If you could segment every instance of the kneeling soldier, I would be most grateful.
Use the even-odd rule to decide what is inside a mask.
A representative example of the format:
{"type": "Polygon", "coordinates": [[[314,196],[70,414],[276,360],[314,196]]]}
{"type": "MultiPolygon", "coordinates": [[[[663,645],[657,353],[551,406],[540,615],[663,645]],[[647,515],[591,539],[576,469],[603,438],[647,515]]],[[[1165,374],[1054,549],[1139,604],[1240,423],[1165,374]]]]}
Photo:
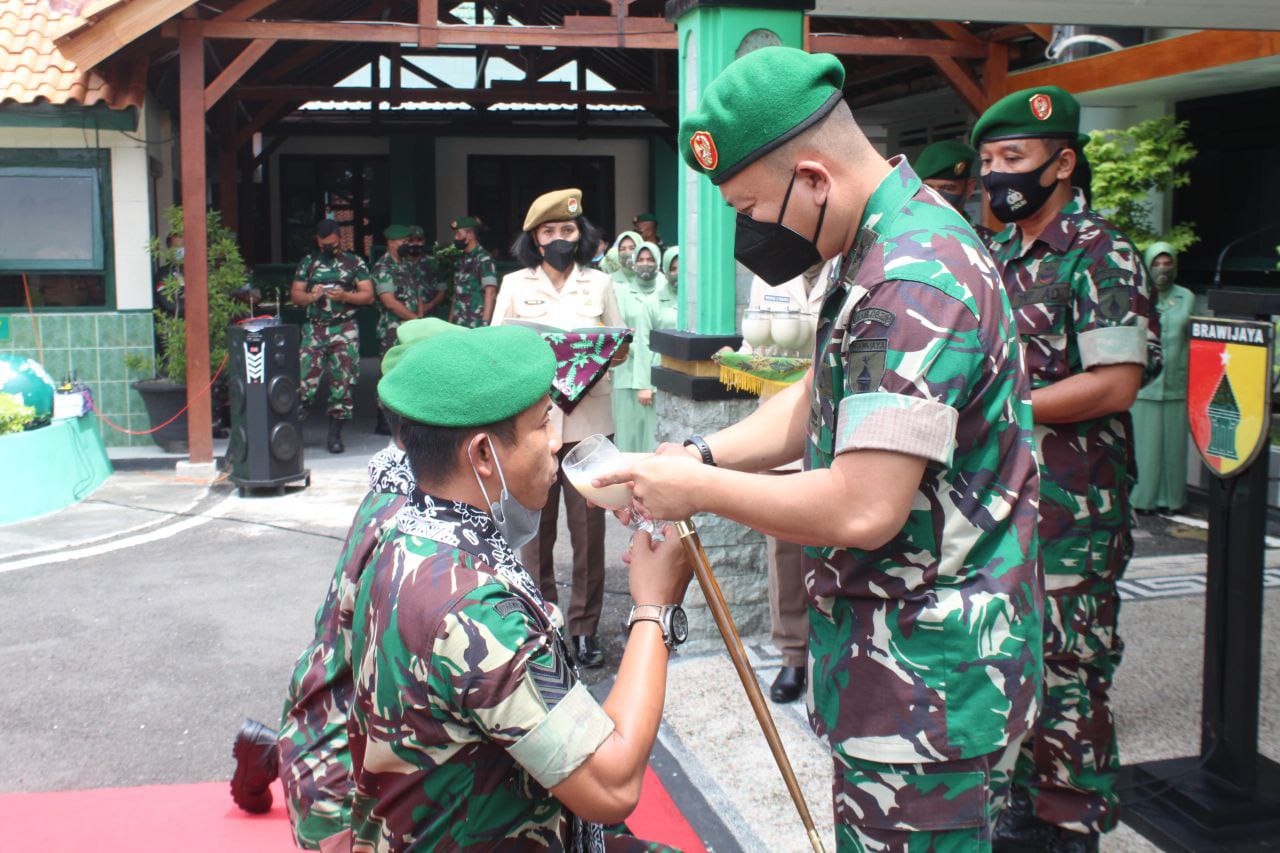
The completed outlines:
{"type": "Polygon", "coordinates": [[[553,849],[598,850],[616,846],[596,822],[617,823],[633,810],[661,716],[669,650],[684,638],[683,612],[678,609],[691,575],[675,535],[658,545],[637,533],[631,555],[632,629],[614,688],[602,707],[580,682],[537,584],[518,561],[515,550],[534,535],[556,471],[559,437],[551,423],[548,392],[556,366],[551,350],[537,333],[521,327],[487,327],[431,339],[414,347],[379,383],[379,398],[401,418],[400,435],[417,483],[361,579],[351,636],[355,694],[348,730],[356,789],[352,813],[355,850],[488,849],[510,842],[553,849]]]}

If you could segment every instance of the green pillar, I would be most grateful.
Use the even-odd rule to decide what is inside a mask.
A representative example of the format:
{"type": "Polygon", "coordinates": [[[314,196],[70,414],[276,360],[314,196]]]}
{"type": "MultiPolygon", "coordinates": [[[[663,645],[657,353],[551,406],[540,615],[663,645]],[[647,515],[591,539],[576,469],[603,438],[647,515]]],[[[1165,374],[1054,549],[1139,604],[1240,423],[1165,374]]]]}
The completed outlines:
{"type": "MultiPolygon", "coordinates": [[[[803,46],[803,12],[814,9],[814,1],[727,4],[724,0],[675,0],[667,5],[667,17],[676,21],[679,43],[679,105],[681,118],[696,105],[704,87],[738,56],[767,45],[803,46]]],[[[716,187],[707,178],[682,164],[678,183],[679,237],[681,249],[681,301],[679,307],[679,326],[683,330],[706,334],[732,334],[735,329],[736,293],[733,251],[734,213],[724,203],[716,187]]]]}
{"type": "Polygon", "coordinates": [[[416,224],[424,228],[429,244],[435,237],[435,137],[424,133],[401,133],[390,136],[390,159],[391,181],[390,216],[392,222],[409,225],[416,224]]]}

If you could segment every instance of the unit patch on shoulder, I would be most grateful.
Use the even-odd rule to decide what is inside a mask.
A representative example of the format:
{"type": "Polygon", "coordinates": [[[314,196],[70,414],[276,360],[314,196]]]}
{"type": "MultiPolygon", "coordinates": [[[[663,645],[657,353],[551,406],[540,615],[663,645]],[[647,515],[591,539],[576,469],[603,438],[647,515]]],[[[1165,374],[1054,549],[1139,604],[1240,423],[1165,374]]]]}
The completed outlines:
{"type": "Polygon", "coordinates": [[[699,130],[694,133],[690,139],[690,144],[696,160],[704,169],[711,171],[715,169],[718,163],[718,152],[714,140],[710,133],[704,130],[699,130]]]}
{"type": "Polygon", "coordinates": [[[846,392],[850,394],[870,393],[879,390],[886,367],[887,339],[860,339],[852,341],[849,347],[845,375],[846,392]]]}
{"type": "Polygon", "coordinates": [[[856,327],[859,323],[866,322],[878,324],[887,327],[891,326],[894,322],[896,318],[895,314],[889,310],[877,307],[868,307],[857,311],[853,317],[851,325],[856,327]]]}

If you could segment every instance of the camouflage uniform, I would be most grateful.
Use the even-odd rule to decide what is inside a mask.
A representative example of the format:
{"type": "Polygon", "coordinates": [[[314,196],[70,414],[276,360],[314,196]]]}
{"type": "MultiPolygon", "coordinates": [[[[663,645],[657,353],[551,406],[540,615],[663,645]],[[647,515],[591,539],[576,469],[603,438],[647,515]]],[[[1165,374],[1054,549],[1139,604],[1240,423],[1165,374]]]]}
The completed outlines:
{"type": "MultiPolygon", "coordinates": [[[[327,367],[330,375],[330,389],[327,413],[334,418],[348,421],[353,415],[353,387],[358,377],[359,343],[355,306],[325,298],[306,306],[306,319],[303,330],[301,352],[301,398],[304,406],[311,407],[318,391],[321,378],[327,367]]],[[[364,261],[351,252],[339,251],[332,259],[320,254],[309,254],[300,261],[294,273],[294,280],[305,282],[309,292],[314,286],[337,285],[350,293],[356,290],[358,281],[370,279],[370,274],[364,261]]]]}
{"type": "Polygon", "coordinates": [[[426,316],[433,317],[448,321],[452,308],[450,287],[439,279],[438,265],[436,259],[429,255],[425,255],[412,263],[412,270],[424,303],[429,301],[438,293],[444,293],[444,298],[427,312],[426,316]]]}
{"type": "Polygon", "coordinates": [[[356,851],[422,849],[493,849],[503,842],[550,849],[604,849],[604,830],[576,819],[548,792],[586,761],[613,731],[614,725],[577,677],[550,608],[487,514],[465,504],[438,501],[416,489],[397,515],[396,528],[378,546],[360,583],[352,641],[355,693],[348,729],[355,785],[352,826],[356,851]]]}
{"type": "Polygon", "coordinates": [[[379,538],[393,525],[395,516],[415,483],[403,452],[393,447],[377,453],[369,463],[370,489],[357,510],[324,601],[316,613],[314,638],[297,660],[285,703],[278,738],[280,773],[296,842],[301,848],[318,849],[320,842],[350,828],[351,759],[347,739],[347,723],[353,691],[350,640],[354,602],[359,580],[379,538]]]}
{"type": "Polygon", "coordinates": [[[821,311],[805,469],[829,468],[841,452],[872,448],[907,453],[929,460],[903,531],[878,550],[806,547],[804,561],[810,601],[810,723],[836,754],[835,810],[841,849],[953,849],[989,833],[992,813],[1002,803],[1010,754],[1034,721],[1042,662],[1042,583],[1037,566],[1036,510],[1037,478],[1027,377],[1022,366],[1010,308],[996,269],[970,227],[899,158],[867,203],[859,239],[837,270],[821,311]]]}
{"type": "Polygon", "coordinates": [[[484,248],[477,245],[475,249],[459,256],[454,276],[453,303],[450,322],[466,327],[473,328],[484,325],[484,290],[488,287],[497,288],[498,282],[496,266],[492,258],[484,248]]]}
{"type": "MultiPolygon", "coordinates": [[[[424,300],[418,276],[414,272],[415,263],[397,261],[387,252],[375,263],[372,273],[376,297],[389,292],[409,310],[416,313],[424,300]]],[[[396,330],[402,320],[379,302],[379,314],[377,328],[381,355],[396,344],[396,330]]]]}
{"type": "MultiPolygon", "coordinates": [[[[1039,534],[1046,588],[1044,708],[1015,771],[1014,784],[1029,790],[1037,817],[1076,832],[1103,832],[1115,826],[1117,802],[1113,787],[1120,763],[1107,695],[1124,646],[1116,633],[1119,602],[1116,586],[1133,551],[1130,493],[1135,477],[1131,422],[1128,412],[1067,424],[1036,424],[1041,481],[1039,534]]],[[[1142,260],[1132,245],[1109,223],[1088,208],[1078,188],[1073,199],[1030,247],[1022,247],[1019,230],[1011,224],[988,241],[1015,311],[1033,388],[1041,388],[1098,365],[1133,363],[1159,369],[1159,323],[1153,323],[1148,284],[1142,260]]]]}

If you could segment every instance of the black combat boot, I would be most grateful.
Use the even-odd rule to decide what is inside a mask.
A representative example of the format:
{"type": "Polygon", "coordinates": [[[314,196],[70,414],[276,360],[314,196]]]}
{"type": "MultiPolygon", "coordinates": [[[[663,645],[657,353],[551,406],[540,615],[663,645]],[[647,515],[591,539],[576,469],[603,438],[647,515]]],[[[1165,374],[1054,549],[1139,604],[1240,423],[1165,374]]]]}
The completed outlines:
{"type": "Polygon", "coordinates": [[[792,702],[799,698],[804,690],[806,682],[806,670],[805,666],[793,667],[783,666],[771,686],[770,697],[773,702],[783,704],[792,702]]]}
{"type": "Polygon", "coordinates": [[[344,452],[345,448],[342,439],[343,420],[339,418],[331,416],[329,422],[329,426],[327,444],[328,451],[333,454],[339,454],[344,452]]]}
{"type": "Polygon", "coordinates": [[[1049,844],[1045,849],[1050,853],[1099,853],[1099,834],[1074,832],[1060,827],[1054,827],[1053,835],[1049,844]]]}
{"type": "Polygon", "coordinates": [[[278,777],[277,733],[262,724],[252,720],[246,720],[235,738],[233,752],[236,765],[230,787],[233,799],[237,806],[247,812],[257,814],[269,811],[272,803],[270,784],[278,777]]]}
{"type": "Polygon", "coordinates": [[[1035,817],[1029,792],[1025,788],[1016,785],[1011,787],[1009,798],[994,827],[992,853],[1043,853],[1048,850],[1055,837],[1054,833],[1055,827],[1035,817]]]}
{"type": "Polygon", "coordinates": [[[604,654],[598,643],[596,635],[578,635],[571,638],[572,653],[578,665],[583,668],[598,668],[604,665],[604,654]]]}

